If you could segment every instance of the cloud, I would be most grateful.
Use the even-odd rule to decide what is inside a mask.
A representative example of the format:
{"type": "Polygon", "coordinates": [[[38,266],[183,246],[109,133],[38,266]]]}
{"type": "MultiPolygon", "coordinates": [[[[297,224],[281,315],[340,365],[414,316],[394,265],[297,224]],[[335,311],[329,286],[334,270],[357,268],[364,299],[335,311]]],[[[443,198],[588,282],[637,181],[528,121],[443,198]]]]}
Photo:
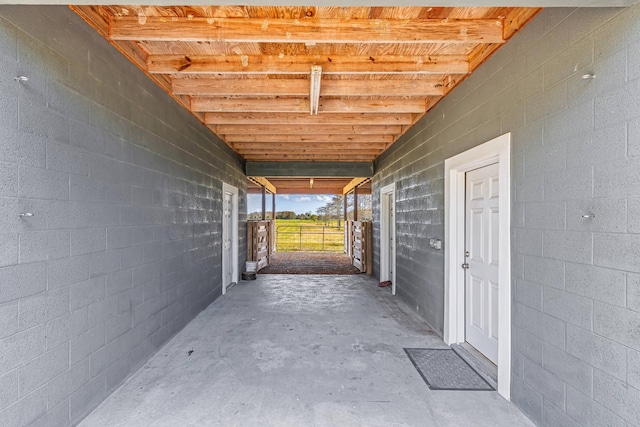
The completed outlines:
{"type": "Polygon", "coordinates": [[[307,202],[311,201],[311,198],[306,196],[302,196],[304,197],[297,197],[295,200],[295,202],[307,202]]]}
{"type": "Polygon", "coordinates": [[[280,197],[286,200],[290,200],[290,196],[288,195],[277,195],[280,197]]]}
{"type": "Polygon", "coordinates": [[[319,196],[321,195],[317,196],[316,195],[316,200],[325,202],[329,202],[333,199],[329,196],[325,195],[319,196]]]}

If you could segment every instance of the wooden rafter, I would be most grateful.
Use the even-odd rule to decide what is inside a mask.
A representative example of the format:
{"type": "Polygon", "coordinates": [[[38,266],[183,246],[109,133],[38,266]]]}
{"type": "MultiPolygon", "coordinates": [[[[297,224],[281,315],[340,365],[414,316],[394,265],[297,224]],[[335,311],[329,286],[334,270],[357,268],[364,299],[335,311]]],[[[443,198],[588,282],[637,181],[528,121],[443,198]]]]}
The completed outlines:
{"type": "Polygon", "coordinates": [[[263,177],[249,177],[249,179],[257,185],[263,186],[273,194],[277,194],[277,189],[267,178],[263,177]]]}
{"type": "Polygon", "coordinates": [[[138,17],[112,16],[109,25],[109,36],[111,40],[156,41],[181,41],[198,42],[207,41],[285,43],[440,43],[503,43],[503,22],[497,19],[455,20],[425,19],[405,20],[374,19],[352,20],[326,19],[261,19],[166,17],[138,17]]]}
{"type": "MultiPolygon", "coordinates": [[[[288,125],[280,128],[281,134],[293,134],[298,135],[306,133],[309,134],[339,134],[362,135],[388,135],[399,134],[402,130],[400,125],[382,125],[378,126],[374,125],[288,125]]],[[[265,134],[269,135],[273,134],[274,127],[265,125],[218,125],[213,129],[217,134],[228,135],[260,135],[265,134]]]]}
{"type": "Polygon", "coordinates": [[[271,134],[259,135],[251,134],[249,135],[226,135],[226,141],[230,143],[245,142],[260,142],[264,143],[279,142],[318,143],[343,142],[361,142],[365,143],[369,142],[392,143],[395,139],[394,135],[361,135],[353,134],[349,135],[339,134],[322,134],[316,135],[310,134],[288,135],[275,135],[271,134]]]}
{"type": "MultiPolygon", "coordinates": [[[[305,79],[239,79],[173,78],[172,83],[172,90],[175,95],[220,96],[242,95],[247,96],[307,96],[309,92],[309,81],[305,79]]],[[[321,87],[321,96],[345,96],[349,97],[364,96],[386,96],[392,93],[396,96],[406,96],[419,97],[444,95],[444,85],[441,79],[427,80],[323,80],[321,87]]]]}
{"type": "MultiPolygon", "coordinates": [[[[293,150],[284,150],[272,148],[269,148],[269,154],[304,154],[325,155],[329,155],[335,152],[333,149],[312,148],[304,148],[293,150]]],[[[384,150],[379,149],[353,148],[349,149],[349,154],[362,155],[378,155],[384,150]]],[[[238,149],[238,152],[243,155],[258,154],[264,153],[264,149],[238,149]]]]}
{"type": "Polygon", "coordinates": [[[210,125],[221,124],[253,124],[257,125],[261,124],[280,125],[347,125],[351,124],[368,125],[412,125],[414,121],[410,113],[393,114],[389,113],[375,114],[377,113],[325,113],[321,112],[317,115],[309,115],[308,113],[279,115],[261,112],[233,112],[229,113],[222,112],[220,113],[205,113],[205,123],[210,125]]]}
{"type": "Polygon", "coordinates": [[[371,179],[367,177],[365,178],[360,177],[356,177],[351,180],[348,184],[344,186],[342,190],[342,194],[346,194],[353,190],[356,187],[360,185],[365,182],[370,180],[371,179]]]}
{"type": "Polygon", "coordinates": [[[243,156],[247,161],[325,161],[348,162],[372,162],[378,155],[360,155],[348,153],[316,154],[305,153],[299,154],[280,154],[264,153],[247,154],[243,156]]]}
{"type": "Polygon", "coordinates": [[[233,143],[233,148],[237,150],[249,150],[268,149],[293,150],[301,148],[313,148],[314,146],[323,147],[324,149],[337,150],[349,150],[355,147],[362,147],[381,150],[385,149],[388,145],[388,143],[375,141],[359,142],[348,141],[344,142],[329,142],[315,143],[307,142],[303,144],[297,141],[295,142],[270,142],[266,143],[262,142],[237,142],[233,143]]]}
{"type": "MultiPolygon", "coordinates": [[[[191,110],[201,112],[264,112],[301,113],[309,111],[309,99],[297,98],[273,98],[269,99],[253,98],[227,98],[205,97],[192,97],[191,102],[191,110]]],[[[401,99],[366,99],[320,99],[320,113],[424,113],[426,109],[425,100],[421,98],[401,99]]]]}
{"type": "Polygon", "coordinates": [[[147,71],[152,74],[172,74],[176,73],[189,75],[202,74],[302,74],[309,73],[311,65],[320,65],[323,69],[323,74],[435,74],[440,75],[445,72],[451,74],[467,74],[469,70],[468,58],[460,55],[446,56],[381,56],[377,58],[370,56],[280,56],[239,55],[225,56],[173,55],[150,55],[147,60],[147,71]]]}

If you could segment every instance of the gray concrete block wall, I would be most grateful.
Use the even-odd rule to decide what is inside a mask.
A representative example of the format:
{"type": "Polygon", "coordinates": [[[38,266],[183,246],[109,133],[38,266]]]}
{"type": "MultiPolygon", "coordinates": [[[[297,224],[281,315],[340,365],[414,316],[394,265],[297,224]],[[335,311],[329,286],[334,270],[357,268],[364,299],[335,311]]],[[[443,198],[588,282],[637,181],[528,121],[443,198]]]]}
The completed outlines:
{"type": "MultiPolygon", "coordinates": [[[[240,188],[240,216],[246,215],[246,187],[242,161],[199,122],[179,106],[67,7],[1,7],[0,12],[0,326],[0,426],[67,426],[79,421],[182,327],[221,293],[221,202],[223,181],[240,188]],[[19,219],[20,212],[33,212],[34,217],[19,219]],[[30,80],[16,83],[14,77],[23,75],[30,80]]],[[[243,220],[239,225],[241,265],[246,251],[246,227],[243,220]]]]}
{"type": "MultiPolygon", "coordinates": [[[[409,302],[437,332],[443,333],[443,255],[425,245],[426,239],[443,237],[444,184],[442,179],[445,159],[507,132],[512,132],[512,283],[513,289],[512,400],[539,425],[562,426],[640,425],[639,355],[640,349],[640,295],[638,219],[640,188],[640,125],[640,5],[624,9],[546,9],[453,92],[376,162],[373,190],[375,221],[379,221],[380,188],[395,181],[397,192],[397,283],[399,296],[409,302]],[[582,79],[585,73],[595,73],[596,79],[582,79]],[[593,219],[584,219],[581,214],[596,213],[593,219]]],[[[374,228],[374,252],[379,254],[379,227],[374,228]]],[[[374,254],[376,272],[380,266],[374,254]]]]}

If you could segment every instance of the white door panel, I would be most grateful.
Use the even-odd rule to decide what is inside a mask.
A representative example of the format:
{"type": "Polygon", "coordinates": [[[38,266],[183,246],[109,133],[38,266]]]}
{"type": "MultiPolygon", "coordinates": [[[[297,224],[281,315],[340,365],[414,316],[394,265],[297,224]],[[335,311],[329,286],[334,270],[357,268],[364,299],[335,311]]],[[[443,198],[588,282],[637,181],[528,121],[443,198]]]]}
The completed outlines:
{"type": "Polygon", "coordinates": [[[498,297],[499,229],[498,225],[499,213],[498,165],[495,164],[468,172],[466,176],[466,195],[465,260],[467,267],[465,277],[465,333],[466,341],[486,356],[492,363],[497,363],[498,349],[498,297]]]}

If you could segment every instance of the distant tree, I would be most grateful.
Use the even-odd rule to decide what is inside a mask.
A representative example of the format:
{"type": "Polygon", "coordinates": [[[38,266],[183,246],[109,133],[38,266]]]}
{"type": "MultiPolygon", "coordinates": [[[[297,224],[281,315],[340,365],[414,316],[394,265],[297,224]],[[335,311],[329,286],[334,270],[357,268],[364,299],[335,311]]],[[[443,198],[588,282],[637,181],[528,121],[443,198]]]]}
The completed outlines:
{"type": "Polygon", "coordinates": [[[333,219],[337,220],[337,227],[340,228],[343,215],[343,198],[339,195],[334,195],[331,199],[327,204],[317,209],[318,216],[324,220],[325,226],[328,224],[330,227],[333,223],[333,219]]]}
{"type": "Polygon", "coordinates": [[[296,215],[295,212],[291,211],[282,211],[276,213],[276,219],[286,219],[284,220],[296,219],[296,215]]]}

